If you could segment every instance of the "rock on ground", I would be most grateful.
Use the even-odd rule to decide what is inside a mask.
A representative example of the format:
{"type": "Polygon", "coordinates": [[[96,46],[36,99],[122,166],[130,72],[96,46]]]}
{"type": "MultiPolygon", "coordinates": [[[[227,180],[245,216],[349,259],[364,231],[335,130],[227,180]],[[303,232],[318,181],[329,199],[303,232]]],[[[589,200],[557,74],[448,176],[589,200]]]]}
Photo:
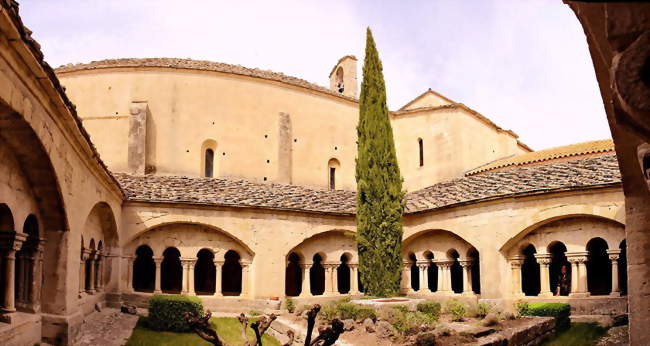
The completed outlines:
{"type": "Polygon", "coordinates": [[[375,330],[375,325],[372,319],[368,318],[366,318],[363,323],[363,324],[365,328],[368,333],[374,333],[376,329],[375,330]]]}

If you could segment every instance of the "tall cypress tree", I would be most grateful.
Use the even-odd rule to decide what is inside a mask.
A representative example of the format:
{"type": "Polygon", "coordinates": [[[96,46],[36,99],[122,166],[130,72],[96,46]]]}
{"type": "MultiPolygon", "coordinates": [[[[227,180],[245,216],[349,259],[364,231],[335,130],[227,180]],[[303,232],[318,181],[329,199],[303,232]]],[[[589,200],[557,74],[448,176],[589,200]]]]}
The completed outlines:
{"type": "Polygon", "coordinates": [[[382,67],[372,34],[368,27],[360,97],[359,101],[358,150],[356,165],[357,195],[357,238],[359,258],[359,270],[362,282],[367,294],[374,296],[388,296],[399,293],[402,268],[402,229],[403,199],[402,180],[396,157],[396,153],[386,100],[386,95],[382,67]]]}

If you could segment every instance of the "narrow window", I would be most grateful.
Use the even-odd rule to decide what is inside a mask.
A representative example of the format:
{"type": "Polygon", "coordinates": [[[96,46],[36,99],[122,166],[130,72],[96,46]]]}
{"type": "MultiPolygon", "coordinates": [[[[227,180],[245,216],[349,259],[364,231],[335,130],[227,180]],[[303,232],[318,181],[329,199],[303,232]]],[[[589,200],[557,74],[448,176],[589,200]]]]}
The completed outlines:
{"type": "Polygon", "coordinates": [[[420,137],[418,140],[419,148],[419,163],[420,167],[424,166],[424,156],[423,141],[420,137]]]}
{"type": "Polygon", "coordinates": [[[329,178],[329,186],[330,190],[334,190],[335,188],[335,180],[336,168],[334,167],[330,167],[329,178]]]}
{"type": "Polygon", "coordinates": [[[205,154],[205,177],[213,177],[213,169],[214,155],[214,151],[211,149],[206,149],[205,154]]]}
{"type": "Polygon", "coordinates": [[[650,179],[650,154],[646,154],[643,158],[643,172],[645,176],[646,179],[650,179]]]}

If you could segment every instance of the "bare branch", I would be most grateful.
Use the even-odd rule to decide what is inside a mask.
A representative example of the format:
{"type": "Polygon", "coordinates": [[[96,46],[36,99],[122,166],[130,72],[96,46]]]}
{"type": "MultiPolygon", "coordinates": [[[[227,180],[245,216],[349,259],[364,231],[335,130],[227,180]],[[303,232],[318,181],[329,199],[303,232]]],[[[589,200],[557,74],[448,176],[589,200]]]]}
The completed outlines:
{"type": "Polygon", "coordinates": [[[216,330],[212,329],[210,325],[209,320],[211,317],[211,313],[209,309],[203,317],[199,316],[198,312],[194,311],[190,312],[185,312],[183,315],[185,320],[193,331],[200,337],[206,341],[214,345],[219,346],[227,346],[219,337],[216,330]]]}
{"type": "Polygon", "coordinates": [[[256,338],[256,345],[262,346],[262,338],[265,333],[268,329],[272,323],[277,317],[275,314],[271,314],[268,318],[264,316],[259,319],[251,324],[251,328],[254,330],[256,338]]]}
{"type": "Polygon", "coordinates": [[[308,321],[307,334],[305,340],[305,346],[310,346],[311,344],[311,339],[313,332],[313,330],[318,313],[322,307],[318,304],[316,304],[308,311],[307,316],[307,323],[308,321]]]}
{"type": "Polygon", "coordinates": [[[310,346],[316,346],[314,345],[325,346],[330,346],[334,344],[338,339],[340,335],[344,332],[344,324],[340,320],[335,318],[331,322],[331,326],[325,329],[319,331],[319,336],[311,342],[310,346]]]}
{"type": "Polygon", "coordinates": [[[241,313],[238,318],[239,321],[242,325],[241,337],[245,346],[252,346],[249,341],[246,332],[246,330],[248,326],[248,319],[245,315],[244,313],[241,313]]]}
{"type": "Polygon", "coordinates": [[[284,346],[292,346],[295,338],[295,334],[293,330],[288,330],[287,333],[288,338],[290,339],[286,343],[282,345],[284,346]]]}

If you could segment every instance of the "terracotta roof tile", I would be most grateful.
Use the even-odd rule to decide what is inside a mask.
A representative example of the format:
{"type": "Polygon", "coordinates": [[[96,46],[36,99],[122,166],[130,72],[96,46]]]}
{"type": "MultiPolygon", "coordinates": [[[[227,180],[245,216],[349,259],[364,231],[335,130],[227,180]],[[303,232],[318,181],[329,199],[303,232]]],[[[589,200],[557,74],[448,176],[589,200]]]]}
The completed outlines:
{"type": "Polygon", "coordinates": [[[234,74],[276,81],[320,92],[352,101],[357,103],[357,99],[350,97],[321,86],[302,79],[271,71],[223,63],[200,60],[173,58],[122,58],[120,59],[109,59],[87,63],[62,65],[54,70],[58,74],[75,71],[90,70],[95,70],[113,68],[154,67],[209,71],[234,74]]]}
{"type": "Polygon", "coordinates": [[[511,166],[518,166],[547,161],[562,158],[592,154],[610,152],[614,152],[614,145],[611,139],[600,140],[574,144],[565,146],[551,148],[532,152],[497,160],[467,172],[466,175],[472,175],[511,166]]]}
{"type": "MultiPolygon", "coordinates": [[[[259,208],[353,215],[355,211],[355,193],[350,191],[334,191],[313,189],[292,185],[256,183],[242,180],[215,178],[196,178],[169,176],[136,176],[120,173],[115,174],[126,193],[128,199],[134,201],[167,202],[259,208]]],[[[612,186],[620,184],[621,179],[615,154],[606,154],[601,156],[528,167],[516,167],[501,171],[465,177],[435,185],[406,195],[406,213],[415,213],[463,204],[518,195],[547,193],[571,189],[604,186],[612,186]]]]}

